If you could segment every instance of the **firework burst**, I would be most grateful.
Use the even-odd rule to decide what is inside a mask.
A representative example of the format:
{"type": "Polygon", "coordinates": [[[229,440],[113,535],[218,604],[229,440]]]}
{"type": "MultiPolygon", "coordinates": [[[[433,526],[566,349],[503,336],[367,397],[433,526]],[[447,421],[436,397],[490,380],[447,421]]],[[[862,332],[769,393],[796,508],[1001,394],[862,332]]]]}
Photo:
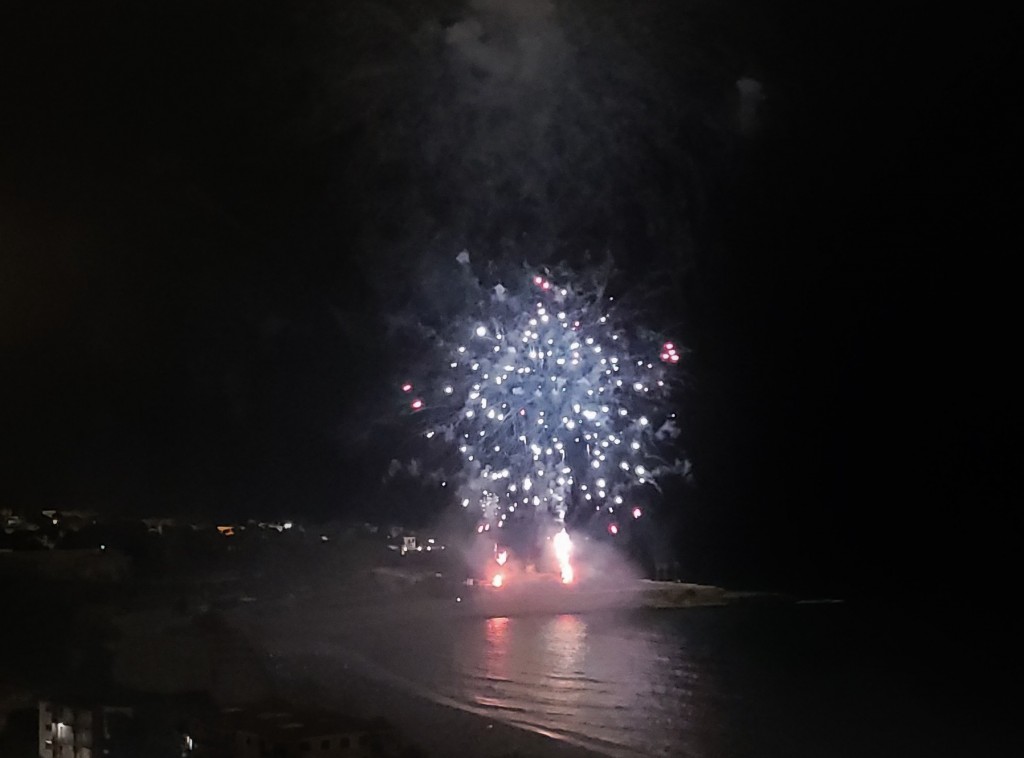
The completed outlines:
{"type": "Polygon", "coordinates": [[[681,470],[683,463],[665,456],[678,432],[670,401],[678,376],[681,347],[642,328],[639,314],[606,294],[607,276],[596,273],[576,279],[567,272],[522,272],[512,280],[485,285],[473,276],[464,253],[460,294],[468,305],[463,314],[430,334],[436,370],[427,369],[425,382],[406,381],[402,386],[410,412],[425,423],[425,437],[458,452],[459,471],[455,475],[462,507],[480,509],[481,524],[500,529],[523,517],[549,516],[553,524],[580,523],[602,512],[607,519],[641,512],[632,501],[644,487],[657,487],[661,477],[681,470]]]}

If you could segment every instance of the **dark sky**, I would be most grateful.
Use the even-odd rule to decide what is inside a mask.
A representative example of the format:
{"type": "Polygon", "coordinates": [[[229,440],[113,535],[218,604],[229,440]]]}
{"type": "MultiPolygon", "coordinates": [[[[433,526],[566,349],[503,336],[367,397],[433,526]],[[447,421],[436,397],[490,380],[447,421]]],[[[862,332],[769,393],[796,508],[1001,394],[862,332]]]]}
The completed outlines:
{"type": "Polygon", "coordinates": [[[585,0],[454,0],[274,3],[229,1],[174,3],[5,3],[0,20],[0,375],[3,391],[0,505],[19,508],[85,506],[116,513],[353,513],[373,510],[379,478],[392,450],[390,389],[401,369],[400,346],[388,340],[386,319],[463,247],[482,259],[579,262],[610,251],[629,283],[657,271],[676,294],[657,311],[692,346],[693,385],[684,403],[699,490],[680,496],[676,525],[703,564],[749,577],[763,569],[781,581],[817,573],[844,585],[934,575],[976,576],[1011,553],[1021,457],[1012,222],[1020,213],[1018,92],[1008,85],[1011,24],[999,18],[945,19],[891,6],[877,15],[836,4],[585,0]],[[741,128],[739,78],[761,81],[766,96],[749,128],[741,128]]]}

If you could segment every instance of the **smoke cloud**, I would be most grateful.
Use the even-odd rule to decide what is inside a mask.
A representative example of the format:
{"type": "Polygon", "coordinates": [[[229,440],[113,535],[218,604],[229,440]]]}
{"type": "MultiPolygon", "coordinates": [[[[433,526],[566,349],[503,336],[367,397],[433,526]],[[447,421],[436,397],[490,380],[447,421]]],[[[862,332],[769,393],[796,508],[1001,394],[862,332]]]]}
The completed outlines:
{"type": "Polygon", "coordinates": [[[699,30],[671,5],[638,9],[617,3],[473,0],[465,5],[440,3],[416,15],[388,2],[341,11],[326,27],[314,68],[323,78],[310,127],[317,139],[337,139],[336,204],[326,209],[349,227],[354,246],[366,252],[368,268],[389,270],[390,277],[369,276],[385,300],[405,301],[404,287],[418,287],[437,261],[460,249],[538,263],[561,260],[577,264],[608,253],[634,270],[652,267],[682,275],[693,262],[694,226],[699,224],[709,175],[717,171],[733,137],[735,76],[716,54],[715,43],[698,39],[699,30]],[[388,33],[389,44],[367,47],[359,41],[388,33]]]}

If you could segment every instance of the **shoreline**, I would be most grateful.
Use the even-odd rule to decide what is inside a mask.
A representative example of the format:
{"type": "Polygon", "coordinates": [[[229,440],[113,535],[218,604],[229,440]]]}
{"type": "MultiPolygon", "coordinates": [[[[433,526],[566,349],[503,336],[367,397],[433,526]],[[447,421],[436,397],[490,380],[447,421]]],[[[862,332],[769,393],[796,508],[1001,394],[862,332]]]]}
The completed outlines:
{"type": "Polygon", "coordinates": [[[618,610],[660,609],[664,610],[761,604],[793,604],[800,598],[780,593],[755,591],[732,591],[717,586],[678,582],[661,582],[643,579],[615,586],[564,586],[545,582],[494,589],[488,586],[466,587],[451,591],[448,596],[428,595],[411,588],[404,593],[387,594],[368,603],[351,603],[323,591],[305,597],[275,601],[291,612],[315,612],[319,615],[358,613],[364,623],[387,620],[393,617],[439,619],[511,617],[527,615],[581,614],[618,610]]]}
{"type": "MultiPolygon", "coordinates": [[[[403,741],[418,758],[437,758],[460,754],[482,758],[638,758],[642,755],[623,746],[602,744],[518,721],[495,709],[464,702],[433,691],[379,665],[354,649],[345,632],[340,628],[313,646],[294,647],[292,636],[265,617],[262,621],[235,618],[229,625],[258,652],[276,695],[297,706],[322,708],[367,719],[383,718],[392,724],[403,741]]],[[[322,616],[319,623],[334,627],[333,619],[322,616]]]]}
{"type": "MultiPolygon", "coordinates": [[[[604,743],[518,721],[495,709],[463,702],[433,691],[399,675],[384,669],[348,647],[335,651],[335,663],[348,673],[348,691],[338,699],[359,699],[368,717],[385,702],[388,710],[384,715],[410,743],[434,756],[454,755],[460,753],[487,758],[501,758],[533,756],[540,758],[639,758],[641,754],[624,746],[604,743]]],[[[317,698],[321,702],[332,697],[325,694],[317,698]]]]}

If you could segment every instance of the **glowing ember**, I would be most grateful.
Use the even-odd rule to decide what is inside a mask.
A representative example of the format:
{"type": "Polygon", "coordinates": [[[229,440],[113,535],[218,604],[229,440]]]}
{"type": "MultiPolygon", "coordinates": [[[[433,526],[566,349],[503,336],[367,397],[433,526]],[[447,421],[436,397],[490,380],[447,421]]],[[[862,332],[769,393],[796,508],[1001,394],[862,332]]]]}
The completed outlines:
{"type": "Polygon", "coordinates": [[[502,574],[498,573],[492,579],[491,583],[493,587],[498,588],[503,586],[504,579],[502,574]]]}
{"type": "Polygon", "coordinates": [[[559,565],[562,582],[569,585],[574,579],[574,572],[570,560],[570,556],[572,548],[571,540],[567,532],[563,529],[553,537],[553,544],[555,552],[559,565]]]}
{"type": "Polygon", "coordinates": [[[660,359],[664,362],[673,364],[678,363],[680,357],[677,349],[672,342],[666,342],[662,347],[662,351],[660,354],[660,359]]]}
{"type": "Polygon", "coordinates": [[[642,510],[638,507],[634,507],[632,511],[632,515],[634,519],[639,519],[642,515],[642,510]]]}
{"type": "Polygon", "coordinates": [[[613,523],[608,525],[608,532],[613,535],[618,534],[619,529],[617,524],[613,523]]]}
{"type": "Polygon", "coordinates": [[[502,550],[499,552],[497,552],[495,559],[498,565],[502,566],[506,563],[508,556],[507,550],[502,550]]]}

